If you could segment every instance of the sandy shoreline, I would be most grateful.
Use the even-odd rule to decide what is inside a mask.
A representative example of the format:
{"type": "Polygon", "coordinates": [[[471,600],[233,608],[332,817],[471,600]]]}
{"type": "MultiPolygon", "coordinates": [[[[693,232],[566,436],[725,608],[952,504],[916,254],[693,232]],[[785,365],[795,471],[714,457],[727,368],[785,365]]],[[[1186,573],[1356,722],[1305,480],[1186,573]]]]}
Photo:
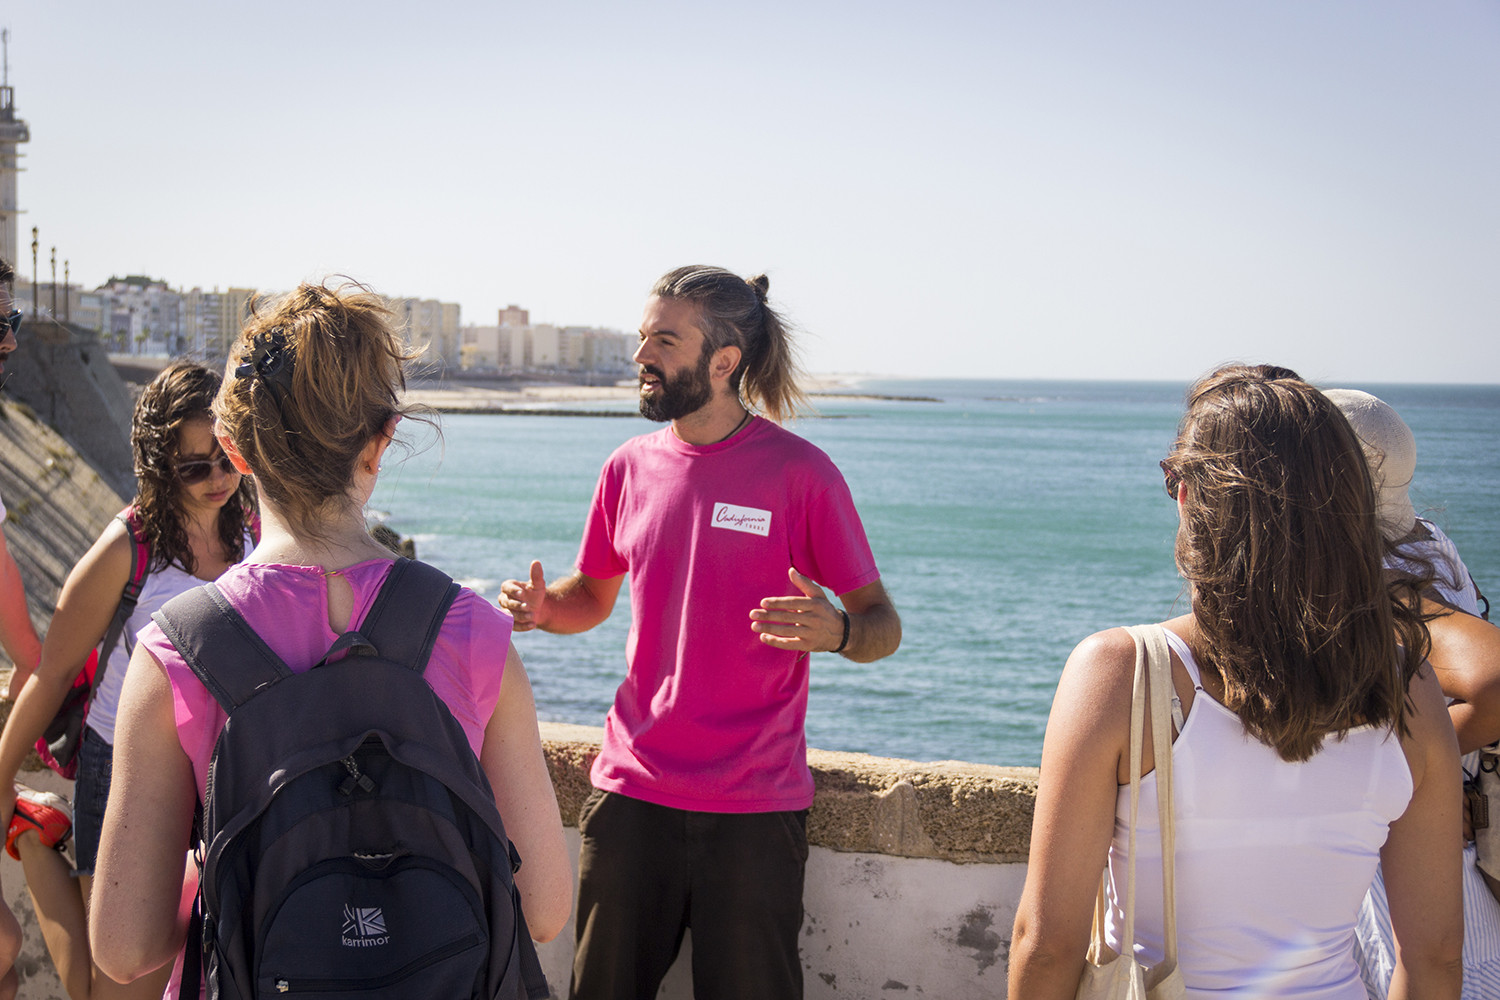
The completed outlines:
{"type": "MultiPolygon", "coordinates": [[[[527,411],[539,407],[553,412],[561,404],[575,403],[584,406],[605,402],[631,402],[638,398],[638,385],[632,379],[616,385],[595,386],[543,383],[517,385],[443,384],[414,383],[406,391],[404,399],[408,402],[427,406],[442,412],[486,412],[527,411]]],[[[851,389],[854,383],[852,376],[821,375],[804,377],[803,388],[812,395],[851,389]]]]}

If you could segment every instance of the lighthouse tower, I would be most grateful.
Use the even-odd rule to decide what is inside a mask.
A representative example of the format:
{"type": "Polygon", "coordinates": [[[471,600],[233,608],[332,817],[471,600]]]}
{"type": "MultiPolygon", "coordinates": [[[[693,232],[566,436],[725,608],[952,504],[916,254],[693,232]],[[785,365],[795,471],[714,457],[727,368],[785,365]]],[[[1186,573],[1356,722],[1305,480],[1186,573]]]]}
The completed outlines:
{"type": "Polygon", "coordinates": [[[3,60],[3,75],[0,79],[0,256],[19,268],[21,249],[18,237],[18,217],[17,176],[20,170],[18,144],[30,141],[29,129],[25,121],[15,116],[13,88],[8,83],[8,30],[0,31],[0,56],[3,60]]]}

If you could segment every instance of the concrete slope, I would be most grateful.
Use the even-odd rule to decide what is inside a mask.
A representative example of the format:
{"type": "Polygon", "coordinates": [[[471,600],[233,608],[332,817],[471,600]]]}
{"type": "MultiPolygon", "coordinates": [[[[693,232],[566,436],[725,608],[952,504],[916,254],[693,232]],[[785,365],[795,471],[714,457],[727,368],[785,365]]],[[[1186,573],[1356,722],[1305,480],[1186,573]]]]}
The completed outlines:
{"type": "Polygon", "coordinates": [[[6,360],[3,397],[27,404],[39,418],[69,440],[114,491],[123,496],[133,496],[135,488],[128,435],[134,400],[93,332],[74,325],[44,319],[26,319],[18,334],[22,347],[6,360]]]}
{"type": "Polygon", "coordinates": [[[0,489],[8,514],[5,526],[7,545],[19,565],[27,589],[28,603],[39,635],[44,632],[62,585],[73,566],[125,502],[111,484],[60,435],[40,420],[29,405],[0,400],[0,489]]]}

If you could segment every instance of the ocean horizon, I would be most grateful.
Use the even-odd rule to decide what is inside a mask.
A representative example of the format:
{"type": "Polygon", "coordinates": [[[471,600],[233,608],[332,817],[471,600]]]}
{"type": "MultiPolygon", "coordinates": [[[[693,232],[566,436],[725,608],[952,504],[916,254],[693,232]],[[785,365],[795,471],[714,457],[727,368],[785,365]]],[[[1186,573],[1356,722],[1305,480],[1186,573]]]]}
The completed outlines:
{"type": "MultiPolygon", "coordinates": [[[[1036,765],[1055,682],[1073,645],[1100,628],[1165,619],[1186,610],[1186,594],[1171,557],[1177,512],[1163,492],[1157,462],[1172,445],[1187,383],[1042,380],[892,379],[837,375],[843,393],[815,397],[815,415],[788,425],[828,453],[848,480],[888,590],[903,618],[904,638],[898,654],[873,664],[854,664],[829,654],[814,654],[807,726],[809,746],[919,760],[953,759],[1001,765],[1036,765]]],[[[506,577],[524,578],[531,559],[541,559],[549,580],[570,572],[597,474],[607,455],[624,440],[659,427],[643,419],[445,413],[433,418],[440,435],[416,420],[401,424],[408,457],[391,454],[370,506],[391,528],[416,539],[419,555],[492,600],[506,577]]],[[[1416,434],[1419,456],[1412,501],[1454,539],[1483,591],[1500,593],[1500,507],[1500,464],[1491,457],[1500,434],[1500,385],[1355,384],[1395,406],[1416,434]]],[[[543,720],[600,725],[622,677],[629,616],[627,587],[608,622],[581,636],[516,636],[543,720]]],[[[634,409],[630,400],[570,401],[558,407],[614,412],[634,409]]]]}

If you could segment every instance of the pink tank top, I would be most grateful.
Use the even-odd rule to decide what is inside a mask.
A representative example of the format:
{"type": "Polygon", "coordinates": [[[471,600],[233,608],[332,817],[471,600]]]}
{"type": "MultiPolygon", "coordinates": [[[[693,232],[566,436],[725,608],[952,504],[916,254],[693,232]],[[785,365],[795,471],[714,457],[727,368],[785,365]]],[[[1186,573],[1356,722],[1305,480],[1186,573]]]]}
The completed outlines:
{"type": "MultiPolygon", "coordinates": [[[[513,620],[466,587],[450,608],[423,676],[461,724],[477,757],[483,747],[484,730],[497,703],[513,620]]],[[[328,624],[327,587],[324,571],[318,567],[242,563],[227,570],[215,583],[228,601],[294,672],[305,671],[321,659],[338,636],[328,624]]],[[[204,793],[209,759],[226,716],[154,622],[142,630],[138,640],[161,662],[172,688],[179,741],[192,762],[200,796],[204,793]]],[[[339,571],[352,587],[354,599],[351,628],[362,622],[394,562],[378,558],[339,571]]]]}

